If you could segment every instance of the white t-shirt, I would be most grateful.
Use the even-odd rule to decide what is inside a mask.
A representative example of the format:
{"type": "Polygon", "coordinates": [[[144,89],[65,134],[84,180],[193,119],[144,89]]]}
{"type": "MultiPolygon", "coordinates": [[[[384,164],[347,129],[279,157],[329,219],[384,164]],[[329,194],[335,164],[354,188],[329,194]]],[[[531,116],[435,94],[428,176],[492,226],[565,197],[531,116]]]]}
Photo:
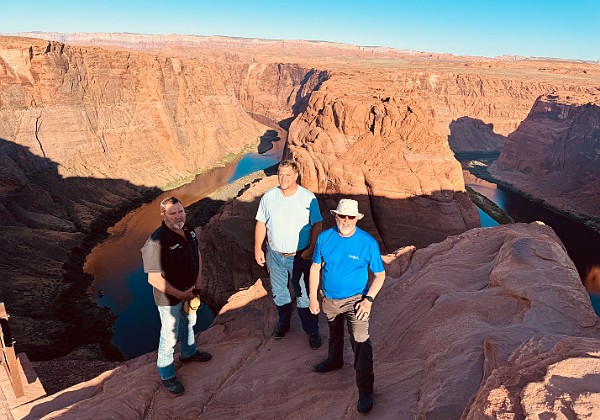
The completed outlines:
{"type": "Polygon", "coordinates": [[[261,199],[256,217],[257,221],[265,223],[267,230],[268,244],[272,250],[282,253],[292,253],[307,247],[310,242],[310,230],[313,225],[322,220],[317,200],[313,193],[298,185],[298,189],[291,197],[285,197],[278,186],[266,192],[261,199]]]}

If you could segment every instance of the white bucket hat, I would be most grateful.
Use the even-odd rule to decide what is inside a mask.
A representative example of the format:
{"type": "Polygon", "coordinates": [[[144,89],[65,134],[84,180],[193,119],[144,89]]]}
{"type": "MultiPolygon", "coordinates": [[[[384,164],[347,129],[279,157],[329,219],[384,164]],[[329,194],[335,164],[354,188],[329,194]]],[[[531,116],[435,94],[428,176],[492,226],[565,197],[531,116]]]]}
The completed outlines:
{"type": "Polygon", "coordinates": [[[338,204],[337,209],[329,211],[334,215],[338,214],[342,215],[357,216],[358,220],[362,219],[365,215],[358,211],[358,201],[351,199],[341,199],[338,204]]]}

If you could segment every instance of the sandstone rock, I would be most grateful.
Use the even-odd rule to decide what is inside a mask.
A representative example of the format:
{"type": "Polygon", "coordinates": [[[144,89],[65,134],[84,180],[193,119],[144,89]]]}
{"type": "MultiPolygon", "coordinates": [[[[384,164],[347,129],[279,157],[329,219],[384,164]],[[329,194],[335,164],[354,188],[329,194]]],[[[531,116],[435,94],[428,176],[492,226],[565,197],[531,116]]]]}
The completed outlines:
{"type": "Polygon", "coordinates": [[[490,174],[501,181],[541,201],[582,221],[595,230],[600,232],[600,95],[586,95],[572,96],[566,93],[562,95],[548,95],[540,97],[536,102],[529,115],[514,133],[508,136],[507,142],[499,158],[489,169],[490,174]]]}
{"type": "Polygon", "coordinates": [[[351,197],[359,200],[359,207],[366,216],[361,223],[372,234],[383,243],[384,249],[393,250],[400,246],[412,244],[422,246],[479,225],[479,219],[476,209],[466,195],[460,166],[453,156],[446,141],[436,131],[434,122],[412,101],[386,94],[387,85],[371,80],[367,83],[334,75],[311,96],[308,109],[293,122],[288,137],[291,154],[301,163],[302,183],[316,193],[325,195],[323,206],[324,212],[335,207],[339,197],[351,197]]]}
{"type": "MultiPolygon", "coordinates": [[[[399,277],[388,277],[374,307],[371,323],[375,365],[375,404],[372,415],[378,418],[459,418],[463,413],[468,418],[516,418],[564,409],[583,415],[598,415],[596,378],[600,373],[597,350],[600,339],[600,319],[595,315],[575,269],[551,228],[538,224],[516,224],[487,229],[475,229],[414,252],[408,269],[399,277]],[[523,389],[522,407],[513,405],[523,389]],[[553,407],[542,407],[543,401],[555,402],[553,407]]],[[[159,418],[262,418],[266,417],[307,418],[322,416],[325,409],[329,418],[358,418],[351,350],[347,342],[344,369],[323,375],[312,372],[312,366],[326,356],[326,346],[312,353],[296,318],[285,340],[274,341],[270,334],[277,319],[270,297],[260,282],[232,297],[208,330],[197,335],[199,345],[215,355],[210,363],[177,365],[177,372],[187,390],[180,398],[170,397],[160,385],[155,369],[155,352],[135,359],[96,378],[30,404],[30,415],[37,418],[86,418],[102,411],[104,416],[159,418]]],[[[321,318],[323,333],[327,336],[325,320],[321,318]]]]}
{"type": "Polygon", "coordinates": [[[467,117],[461,117],[449,123],[450,135],[448,139],[450,147],[455,153],[474,152],[499,152],[502,148],[505,142],[505,137],[501,135],[494,133],[493,124],[486,124],[480,120],[467,117]]]}
{"type": "Polygon", "coordinates": [[[600,383],[597,376],[600,371],[600,339],[561,336],[555,337],[541,336],[532,338],[520,346],[511,356],[506,366],[496,369],[484,382],[470,405],[463,414],[463,419],[515,418],[596,418],[600,412],[600,383]]]}
{"type": "Polygon", "coordinates": [[[249,144],[253,144],[266,128],[249,117],[235,96],[229,77],[222,77],[223,67],[189,59],[90,47],[67,46],[56,42],[14,38],[0,38],[0,62],[3,85],[0,103],[0,137],[29,148],[31,152],[60,164],[58,173],[63,176],[92,176],[100,178],[121,178],[137,184],[160,186],[212,166],[226,155],[239,153],[249,144]]]}

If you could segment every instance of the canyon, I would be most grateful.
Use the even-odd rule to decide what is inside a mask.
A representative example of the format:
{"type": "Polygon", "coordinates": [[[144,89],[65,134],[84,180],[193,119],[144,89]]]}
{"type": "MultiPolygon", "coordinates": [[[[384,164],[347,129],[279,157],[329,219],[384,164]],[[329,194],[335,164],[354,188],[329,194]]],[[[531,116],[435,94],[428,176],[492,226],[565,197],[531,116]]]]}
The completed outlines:
{"type": "Polygon", "coordinates": [[[571,95],[566,92],[552,95],[544,95],[537,99],[526,119],[519,125],[518,129],[509,135],[500,155],[488,170],[492,176],[515,189],[524,192],[548,206],[581,221],[591,229],[600,233],[600,95],[571,95]]]}
{"type": "MultiPolygon", "coordinates": [[[[543,354],[547,367],[580,353],[594,362],[598,325],[577,275],[558,240],[548,227],[518,225],[486,232],[478,228],[478,214],[465,191],[462,171],[452,152],[503,151],[492,173],[528,193],[545,196],[546,190],[529,191],[519,177],[550,176],[557,167],[572,181],[569,203],[581,210],[575,217],[597,217],[597,119],[599,64],[541,59],[520,60],[460,57],[318,42],[250,40],[216,37],[161,37],[106,34],[52,38],[47,39],[0,36],[0,271],[0,299],[8,303],[18,344],[33,359],[118,360],[110,344],[110,314],[91,303],[84,292],[90,280],[80,272],[86,253],[124,213],[168,188],[256,146],[270,128],[258,121],[267,117],[289,130],[287,155],[301,163],[301,182],[318,196],[327,227],[333,224],[328,211],[342,195],[355,197],[367,215],[361,225],[377,238],[389,262],[388,300],[383,302],[372,335],[381,337],[379,367],[383,388],[406,398],[399,403],[382,400],[382,414],[390,418],[409,412],[431,416],[446,412],[478,419],[510,400],[517,414],[530,409],[513,405],[519,390],[498,385],[512,376],[512,367],[543,354]],[[531,275],[522,281],[533,284],[531,273],[520,273],[523,263],[542,270],[550,288],[568,287],[568,299],[540,289],[537,297],[504,284],[510,276],[531,275]],[[465,289],[475,294],[470,311],[446,329],[435,328],[440,338],[425,333],[439,318],[452,317],[466,304],[465,289]],[[455,397],[444,376],[461,378],[455,397]],[[561,309],[549,315],[540,299],[561,309]],[[385,377],[388,370],[406,372],[402,378],[385,377]],[[542,131],[545,143],[529,143],[542,131]],[[492,311],[498,301],[506,305],[506,311],[492,311]],[[452,347],[454,357],[434,351],[452,347]],[[437,282],[450,279],[449,290],[437,282]],[[480,332],[468,323],[476,319],[480,332]],[[421,314],[422,326],[411,313],[421,314]],[[547,318],[559,318],[554,326],[547,318]]],[[[199,231],[210,306],[221,314],[199,340],[224,354],[190,396],[189,416],[225,413],[225,400],[244,405],[261,369],[272,370],[266,355],[297,358],[293,373],[311,369],[296,350],[276,350],[268,335],[274,319],[263,285],[266,274],[253,263],[251,241],[255,208],[262,193],[277,184],[268,176],[243,192],[199,231]],[[193,395],[206,397],[206,405],[192,406],[193,395]]],[[[72,390],[40,402],[32,413],[43,415],[57,411],[77,417],[119,388],[123,376],[135,380],[138,397],[131,400],[132,415],[175,416],[181,413],[158,388],[152,365],[155,354],[147,354],[72,390]]],[[[276,393],[291,373],[258,380],[276,393]]],[[[341,398],[338,385],[325,379],[334,398],[341,398]]],[[[334,378],[351,383],[351,368],[334,378]]],[[[344,400],[337,417],[342,417],[353,402],[344,400]]],[[[535,368],[527,381],[544,381],[535,368]]],[[[319,384],[306,380],[307,396],[319,384]]],[[[289,406],[276,407],[283,415],[289,406]]],[[[198,373],[189,367],[189,379],[198,373]]]]}

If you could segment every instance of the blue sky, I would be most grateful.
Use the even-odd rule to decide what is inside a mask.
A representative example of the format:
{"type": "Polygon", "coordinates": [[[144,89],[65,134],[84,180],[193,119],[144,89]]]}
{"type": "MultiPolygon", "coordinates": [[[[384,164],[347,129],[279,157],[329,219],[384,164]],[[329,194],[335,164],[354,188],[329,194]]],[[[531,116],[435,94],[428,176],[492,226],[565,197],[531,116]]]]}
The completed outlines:
{"type": "Polygon", "coordinates": [[[372,45],[431,52],[489,56],[512,55],[600,60],[600,0],[544,1],[518,0],[468,0],[428,1],[424,0],[360,1],[284,1],[173,0],[169,1],[85,0],[76,1],[0,0],[0,32],[9,33],[25,31],[80,32],[123,32],[157,34],[170,34],[221,35],[253,38],[322,40],[360,45],[372,45]]]}

